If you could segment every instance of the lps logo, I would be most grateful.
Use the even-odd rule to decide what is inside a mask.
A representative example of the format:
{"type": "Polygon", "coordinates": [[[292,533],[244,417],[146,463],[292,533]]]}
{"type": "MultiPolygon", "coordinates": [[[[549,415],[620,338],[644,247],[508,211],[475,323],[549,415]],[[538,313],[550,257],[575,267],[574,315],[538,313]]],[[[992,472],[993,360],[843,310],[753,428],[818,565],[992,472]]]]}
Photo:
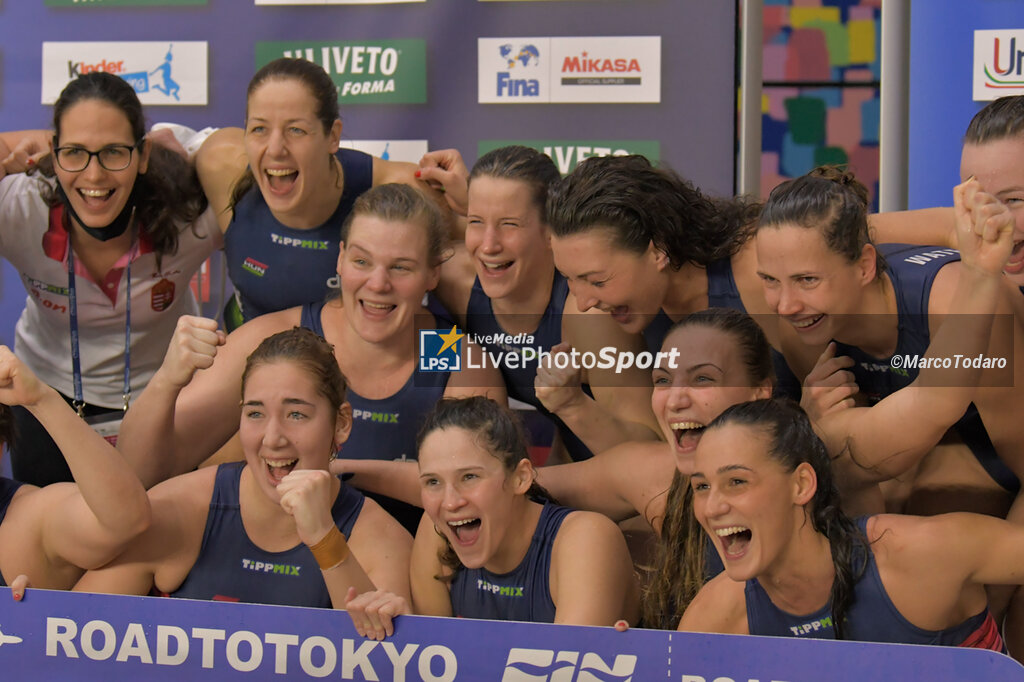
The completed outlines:
{"type": "Polygon", "coordinates": [[[973,98],[977,101],[993,100],[1003,96],[1024,94],[1024,29],[1018,30],[979,30],[974,32],[973,98]]]}
{"type": "Polygon", "coordinates": [[[559,651],[519,648],[513,648],[509,652],[503,676],[500,682],[608,682],[615,680],[622,682],[631,682],[638,656],[621,654],[615,656],[614,663],[610,666],[596,653],[584,652],[580,661],[580,651],[559,651]]]}
{"type": "Polygon", "coordinates": [[[461,339],[466,335],[459,333],[454,325],[450,331],[442,329],[420,330],[420,349],[418,370],[426,372],[461,371],[462,349],[461,339]]]}
{"type": "Polygon", "coordinates": [[[207,42],[186,41],[173,43],[159,42],[60,43],[56,42],[43,42],[43,67],[42,100],[43,104],[52,104],[66,84],[78,76],[93,72],[106,72],[120,76],[132,85],[143,104],[202,105],[207,104],[207,42]]]}

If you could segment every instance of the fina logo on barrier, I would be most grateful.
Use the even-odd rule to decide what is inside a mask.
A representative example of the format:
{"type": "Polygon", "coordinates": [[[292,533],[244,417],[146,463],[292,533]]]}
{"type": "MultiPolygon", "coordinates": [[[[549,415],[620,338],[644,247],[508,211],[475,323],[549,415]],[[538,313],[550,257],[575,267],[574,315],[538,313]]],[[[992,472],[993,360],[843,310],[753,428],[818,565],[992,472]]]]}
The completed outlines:
{"type": "Polygon", "coordinates": [[[444,329],[420,330],[419,334],[420,340],[419,371],[430,372],[461,371],[462,347],[462,340],[465,335],[460,333],[454,325],[450,331],[444,329]]]}
{"type": "Polygon", "coordinates": [[[973,99],[977,101],[990,101],[1004,96],[1024,94],[1024,29],[1016,30],[978,30],[974,32],[973,99]]]}
{"type": "Polygon", "coordinates": [[[616,655],[613,665],[609,666],[598,654],[591,652],[584,652],[580,661],[580,651],[560,651],[520,648],[512,648],[509,652],[501,682],[610,682],[614,680],[621,682],[631,682],[637,661],[637,655],[616,655]]]}
{"type": "Polygon", "coordinates": [[[43,42],[42,89],[42,104],[53,104],[63,89],[73,78],[92,72],[107,72],[123,78],[132,85],[143,104],[178,105],[207,105],[207,41],[175,41],[169,42],[43,42]]]}
{"type": "Polygon", "coordinates": [[[586,37],[478,38],[478,102],[483,103],[517,103],[522,102],[567,103],[631,102],[660,103],[661,81],[661,36],[619,36],[615,37],[586,37]]]}

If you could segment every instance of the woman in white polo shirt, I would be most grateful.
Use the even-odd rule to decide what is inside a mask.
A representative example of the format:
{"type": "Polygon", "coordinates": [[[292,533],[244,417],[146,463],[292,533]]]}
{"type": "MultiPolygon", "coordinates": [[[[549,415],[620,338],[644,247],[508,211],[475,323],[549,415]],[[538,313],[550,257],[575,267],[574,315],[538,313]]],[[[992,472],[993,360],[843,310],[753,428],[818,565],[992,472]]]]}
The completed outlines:
{"type": "MultiPolygon", "coordinates": [[[[180,155],[146,141],[142,107],[130,84],[107,73],[89,73],[70,82],[55,103],[52,154],[38,161],[39,173],[9,175],[0,182],[0,252],[19,272],[29,296],[16,328],[15,352],[41,379],[55,388],[87,419],[106,420],[111,431],[134,393],[141,391],[160,364],[179,315],[196,312],[196,305],[188,280],[220,242],[220,235],[191,167],[180,155]]],[[[25,410],[15,409],[16,435],[11,458],[16,479],[39,485],[71,479],[67,465],[45,431],[25,410]]]]}

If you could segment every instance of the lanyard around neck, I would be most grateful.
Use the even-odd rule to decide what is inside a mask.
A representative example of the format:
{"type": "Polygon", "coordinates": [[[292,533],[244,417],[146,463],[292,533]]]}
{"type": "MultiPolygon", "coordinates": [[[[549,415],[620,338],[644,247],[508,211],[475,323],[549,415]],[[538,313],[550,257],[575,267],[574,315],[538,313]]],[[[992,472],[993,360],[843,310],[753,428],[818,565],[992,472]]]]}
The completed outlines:
{"type": "MultiPolygon", "coordinates": [[[[84,417],[84,400],[80,362],[78,319],[74,254],[69,231],[68,256],[69,320],[70,327],[71,347],[74,393],[74,406],[79,416],[84,417]]],[[[125,274],[127,278],[125,300],[126,307],[125,322],[123,397],[123,410],[127,410],[131,394],[130,381],[130,333],[131,281],[131,261],[134,254],[130,252],[128,262],[125,268],[125,274]]]]}

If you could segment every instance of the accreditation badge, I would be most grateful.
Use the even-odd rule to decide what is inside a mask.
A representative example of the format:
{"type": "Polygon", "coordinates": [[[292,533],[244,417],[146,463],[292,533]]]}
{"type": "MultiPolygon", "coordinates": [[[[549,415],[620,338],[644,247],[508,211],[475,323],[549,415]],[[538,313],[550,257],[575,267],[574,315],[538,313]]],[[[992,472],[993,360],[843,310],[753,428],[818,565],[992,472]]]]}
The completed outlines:
{"type": "Polygon", "coordinates": [[[84,421],[95,431],[112,445],[116,447],[119,433],[124,415],[124,411],[119,410],[84,418],[84,421]]]}

